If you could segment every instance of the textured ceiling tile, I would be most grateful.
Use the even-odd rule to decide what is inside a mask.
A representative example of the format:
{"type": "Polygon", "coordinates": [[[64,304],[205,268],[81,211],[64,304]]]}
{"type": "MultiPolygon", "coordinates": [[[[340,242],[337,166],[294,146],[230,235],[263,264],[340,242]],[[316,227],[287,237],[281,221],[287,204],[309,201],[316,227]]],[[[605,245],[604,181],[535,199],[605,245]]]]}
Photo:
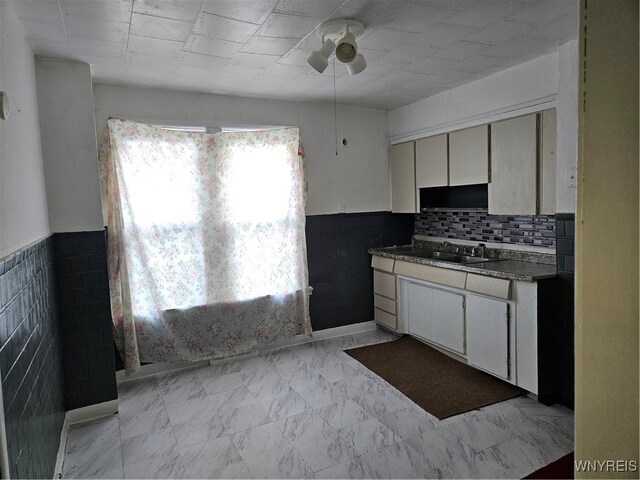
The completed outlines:
{"type": "Polygon", "coordinates": [[[120,42],[126,42],[129,31],[129,23],[115,22],[102,19],[96,19],[71,15],[65,15],[65,24],[68,35],[86,39],[94,39],[99,41],[120,42]]]}
{"type": "Polygon", "coordinates": [[[258,31],[258,35],[263,36],[287,38],[303,38],[316,28],[323,20],[307,17],[278,14],[275,13],[270,15],[258,31]]]}
{"type": "Polygon", "coordinates": [[[156,66],[160,69],[166,68],[166,75],[170,70],[170,69],[177,61],[179,57],[179,53],[158,53],[150,54],[140,53],[132,51],[128,51],[126,55],[126,64],[143,66],[152,65],[156,66]]]}
{"type": "Polygon", "coordinates": [[[61,21],[55,23],[49,22],[45,23],[33,20],[22,20],[23,26],[25,27],[26,35],[28,40],[40,40],[65,43],[67,42],[67,35],[64,26],[61,21]]]}
{"type": "Polygon", "coordinates": [[[542,26],[536,28],[529,32],[529,35],[539,39],[548,39],[557,44],[564,43],[577,35],[579,24],[579,19],[572,16],[563,16],[542,26]]]}
{"type": "Polygon", "coordinates": [[[70,46],[74,53],[90,56],[96,59],[102,58],[116,60],[124,60],[126,51],[126,42],[96,41],[87,42],[86,39],[70,36],[69,38],[70,46]]]}
{"type": "Polygon", "coordinates": [[[433,47],[442,47],[461,40],[473,33],[475,29],[444,24],[433,24],[422,33],[413,37],[409,43],[417,45],[433,47]]]}
{"type": "Polygon", "coordinates": [[[134,0],[133,11],[135,12],[174,19],[194,22],[204,6],[204,0],[134,0]]]}
{"type": "Polygon", "coordinates": [[[139,54],[155,56],[169,56],[180,53],[184,44],[184,42],[166,40],[134,35],[130,35],[128,43],[128,52],[133,52],[139,54]]]}
{"type": "Polygon", "coordinates": [[[279,61],[281,57],[276,55],[267,55],[239,52],[232,58],[232,63],[236,65],[252,67],[257,68],[267,68],[273,65],[279,61]]]}
{"type": "Polygon", "coordinates": [[[379,28],[374,30],[369,33],[366,32],[362,37],[358,39],[358,45],[366,49],[389,51],[404,43],[411,44],[419,34],[379,28]]]}
{"type": "Polygon", "coordinates": [[[367,69],[365,71],[370,75],[384,76],[385,75],[392,72],[405,67],[409,64],[377,60],[367,65],[367,69]]]}
{"type": "Polygon", "coordinates": [[[280,0],[276,5],[273,11],[275,13],[279,13],[317,18],[324,18],[329,16],[341,6],[345,0],[324,0],[320,1],[316,0],[280,0]]]}
{"type": "Polygon", "coordinates": [[[281,38],[267,37],[253,36],[248,42],[243,45],[240,51],[248,53],[271,55],[277,55],[282,56],[291,50],[300,40],[296,38],[281,38]]]}
{"type": "Polygon", "coordinates": [[[15,11],[19,19],[23,21],[46,23],[62,23],[62,14],[58,2],[49,0],[36,0],[24,1],[14,1],[15,11]]]}
{"type": "Polygon", "coordinates": [[[403,67],[403,70],[423,74],[433,74],[443,69],[456,67],[459,63],[459,61],[444,58],[430,57],[403,67]]]}
{"type": "Polygon", "coordinates": [[[402,44],[388,52],[386,52],[378,59],[385,61],[389,61],[403,63],[413,63],[432,56],[436,55],[440,49],[433,47],[427,47],[415,45],[402,44]]]}
{"type": "Polygon", "coordinates": [[[307,59],[310,53],[304,50],[298,49],[292,49],[289,53],[282,57],[279,63],[286,65],[290,65],[306,67],[308,66],[307,59]]]}
{"type": "Polygon", "coordinates": [[[39,57],[49,57],[68,58],[70,57],[69,46],[67,42],[55,42],[36,40],[30,40],[29,42],[32,49],[36,52],[39,57]]]}
{"type": "Polygon", "coordinates": [[[176,41],[186,41],[190,34],[192,29],[192,23],[185,21],[159,17],[140,13],[133,13],[131,23],[131,34],[176,41]]]}
{"type": "Polygon", "coordinates": [[[407,8],[411,3],[410,1],[398,0],[349,0],[338,10],[332,16],[332,18],[354,18],[360,20],[365,24],[365,28],[375,24],[379,25],[393,16],[407,8]]]}
{"type": "Polygon", "coordinates": [[[436,57],[448,60],[457,61],[465,59],[475,55],[489,54],[494,46],[466,41],[459,41],[437,51],[433,56],[436,57]]]}
{"type": "Polygon", "coordinates": [[[533,4],[526,4],[524,9],[512,16],[516,20],[542,26],[559,18],[566,15],[578,18],[579,12],[579,0],[547,0],[545,1],[539,1],[533,4]]]}
{"type": "Polygon", "coordinates": [[[234,19],[251,23],[262,24],[267,18],[276,4],[278,0],[207,0],[202,11],[234,19]]]}
{"type": "Polygon", "coordinates": [[[436,7],[430,7],[419,5],[412,5],[407,8],[397,15],[391,18],[384,23],[384,27],[387,28],[410,32],[419,33],[425,31],[432,24],[437,23],[451,16],[453,12],[451,9],[447,9],[436,7]]]}
{"type": "Polygon", "coordinates": [[[217,68],[230,63],[230,59],[201,54],[187,51],[183,51],[181,55],[179,63],[187,67],[194,67],[202,69],[210,69],[217,68]]]}
{"type": "Polygon", "coordinates": [[[232,58],[239,50],[242,44],[219,39],[213,39],[208,37],[197,35],[192,35],[189,39],[185,47],[185,50],[206,55],[228,58],[232,58]]]}
{"type": "Polygon", "coordinates": [[[102,19],[117,22],[130,22],[132,7],[132,0],[60,0],[60,4],[64,15],[71,15],[91,18],[95,20],[102,19]]]}
{"type": "Polygon", "coordinates": [[[532,29],[531,25],[507,20],[499,20],[499,21],[491,23],[485,27],[465,37],[465,40],[494,45],[499,45],[515,37],[525,35],[532,29]]]}
{"type": "Polygon", "coordinates": [[[307,68],[293,65],[287,65],[278,63],[269,68],[267,72],[268,77],[284,78],[289,79],[295,79],[300,77],[306,74],[308,70],[307,68]]]}
{"type": "Polygon", "coordinates": [[[240,43],[244,43],[249,40],[254,33],[258,30],[259,25],[236,20],[204,12],[194,27],[194,33],[214,38],[240,43]]]}

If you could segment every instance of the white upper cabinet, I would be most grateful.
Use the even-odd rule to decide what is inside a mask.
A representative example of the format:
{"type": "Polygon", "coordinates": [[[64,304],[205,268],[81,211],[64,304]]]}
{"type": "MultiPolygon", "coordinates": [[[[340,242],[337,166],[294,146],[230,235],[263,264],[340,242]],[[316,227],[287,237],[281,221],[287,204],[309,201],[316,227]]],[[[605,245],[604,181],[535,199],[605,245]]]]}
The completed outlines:
{"type": "Polygon", "coordinates": [[[394,213],[417,213],[416,202],[415,171],[415,142],[412,141],[391,146],[390,153],[391,193],[391,208],[394,213]]]}
{"type": "Polygon", "coordinates": [[[540,178],[539,193],[539,214],[555,214],[556,208],[556,129],[557,125],[556,114],[556,109],[548,109],[541,112],[541,129],[540,152],[539,177],[540,178]]]}
{"type": "Polygon", "coordinates": [[[485,184],[489,182],[489,172],[488,125],[482,125],[471,128],[452,132],[449,135],[449,185],[453,186],[477,184],[485,184]]]}
{"type": "Polygon", "coordinates": [[[491,127],[491,179],[488,190],[488,210],[490,214],[536,215],[537,207],[537,114],[527,115],[493,123],[491,127]]]}
{"type": "Polygon", "coordinates": [[[444,186],[448,186],[448,157],[447,134],[441,134],[416,141],[416,188],[420,188],[444,186]]]}

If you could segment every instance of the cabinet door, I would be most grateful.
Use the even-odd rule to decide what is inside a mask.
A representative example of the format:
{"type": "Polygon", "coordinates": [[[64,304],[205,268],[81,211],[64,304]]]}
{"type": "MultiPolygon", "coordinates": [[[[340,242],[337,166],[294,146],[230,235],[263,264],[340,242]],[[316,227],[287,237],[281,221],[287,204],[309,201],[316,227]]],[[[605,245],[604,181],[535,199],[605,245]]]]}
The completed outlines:
{"type": "Polygon", "coordinates": [[[532,215],[536,214],[537,185],[537,144],[536,113],[494,123],[491,126],[491,179],[488,190],[488,210],[490,214],[511,214],[532,215]]]}
{"type": "Polygon", "coordinates": [[[474,295],[468,295],[466,312],[467,320],[467,357],[468,363],[506,379],[509,379],[509,316],[508,303],[474,295]]]}
{"type": "Polygon", "coordinates": [[[416,189],[422,188],[444,186],[448,186],[448,159],[447,134],[444,134],[422,139],[416,141],[416,189]]]}
{"type": "Polygon", "coordinates": [[[556,109],[548,109],[541,112],[541,130],[540,153],[539,178],[540,178],[539,193],[539,214],[555,214],[556,208],[556,113],[556,109]]]}
{"type": "Polygon", "coordinates": [[[488,124],[453,132],[449,134],[449,185],[453,186],[477,184],[484,184],[489,183],[488,124]]]}
{"type": "Polygon", "coordinates": [[[409,333],[418,336],[461,354],[465,352],[464,333],[464,296],[443,290],[409,282],[408,287],[408,309],[409,333]]]}
{"type": "Polygon", "coordinates": [[[397,213],[416,213],[415,161],[414,154],[414,141],[400,144],[392,145],[390,152],[391,188],[392,212],[397,213]]]}

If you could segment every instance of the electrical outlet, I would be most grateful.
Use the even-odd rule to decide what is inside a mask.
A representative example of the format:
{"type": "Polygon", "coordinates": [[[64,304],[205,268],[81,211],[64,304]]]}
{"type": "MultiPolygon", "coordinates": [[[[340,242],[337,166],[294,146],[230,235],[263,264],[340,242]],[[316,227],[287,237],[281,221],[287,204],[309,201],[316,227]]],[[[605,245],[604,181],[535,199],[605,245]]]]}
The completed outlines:
{"type": "Polygon", "coordinates": [[[565,184],[567,187],[576,188],[577,172],[576,167],[570,167],[566,169],[565,184]]]}

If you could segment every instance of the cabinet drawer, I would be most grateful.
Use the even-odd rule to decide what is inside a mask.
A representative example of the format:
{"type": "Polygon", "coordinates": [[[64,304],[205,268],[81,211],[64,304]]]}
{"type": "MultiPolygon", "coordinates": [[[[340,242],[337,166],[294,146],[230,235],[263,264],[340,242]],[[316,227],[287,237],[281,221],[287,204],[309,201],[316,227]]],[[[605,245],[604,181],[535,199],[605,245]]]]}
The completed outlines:
{"type": "Polygon", "coordinates": [[[377,308],[396,315],[396,302],[388,298],[375,294],[374,297],[374,306],[377,308]]]}
{"type": "Polygon", "coordinates": [[[402,275],[453,287],[464,289],[467,274],[464,272],[414,263],[400,261],[396,261],[395,270],[396,274],[402,275]]]}
{"type": "Polygon", "coordinates": [[[397,317],[375,307],[374,317],[376,322],[386,326],[395,330],[397,329],[397,317]]]}
{"type": "Polygon", "coordinates": [[[376,293],[392,299],[396,299],[396,294],[395,275],[390,274],[374,270],[374,293],[376,293]]]}
{"type": "Polygon", "coordinates": [[[469,273],[467,276],[466,289],[470,291],[483,294],[488,296],[500,298],[508,301],[511,297],[511,280],[496,278],[486,276],[473,274],[469,273]]]}
{"type": "Polygon", "coordinates": [[[371,266],[376,269],[392,273],[394,268],[395,260],[393,259],[375,255],[372,256],[371,266]]]}

